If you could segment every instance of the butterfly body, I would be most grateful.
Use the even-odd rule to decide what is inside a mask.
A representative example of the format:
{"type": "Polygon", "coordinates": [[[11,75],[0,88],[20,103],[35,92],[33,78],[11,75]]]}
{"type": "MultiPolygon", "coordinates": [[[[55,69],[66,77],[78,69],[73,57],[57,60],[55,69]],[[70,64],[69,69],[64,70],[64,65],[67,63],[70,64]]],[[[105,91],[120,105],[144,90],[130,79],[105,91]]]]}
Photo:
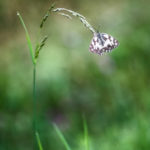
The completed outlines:
{"type": "Polygon", "coordinates": [[[106,34],[108,33],[103,33],[97,32],[96,34],[95,32],[91,42],[90,47],[90,51],[94,53],[96,53],[100,55],[103,55],[104,53],[111,52],[114,48],[118,47],[119,43],[115,38],[110,35],[106,34]]]}

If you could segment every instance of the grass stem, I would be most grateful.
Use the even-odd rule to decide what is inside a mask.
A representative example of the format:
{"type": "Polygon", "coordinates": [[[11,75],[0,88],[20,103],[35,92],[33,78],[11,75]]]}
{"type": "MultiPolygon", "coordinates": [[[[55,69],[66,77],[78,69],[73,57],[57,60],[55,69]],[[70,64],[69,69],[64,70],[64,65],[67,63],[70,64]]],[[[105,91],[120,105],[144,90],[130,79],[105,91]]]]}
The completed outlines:
{"type": "Polygon", "coordinates": [[[33,67],[33,125],[34,135],[37,131],[37,124],[36,126],[37,122],[36,124],[37,118],[37,109],[36,96],[36,64],[34,64],[33,67]]]}
{"type": "Polygon", "coordinates": [[[29,49],[30,54],[32,59],[33,69],[33,127],[34,141],[35,141],[34,144],[36,143],[36,139],[37,135],[36,136],[37,130],[37,122],[36,124],[37,120],[37,110],[36,95],[36,63],[34,55],[34,52],[32,46],[31,40],[27,29],[22,17],[18,11],[17,14],[24,29],[25,30],[27,42],[29,49]]]}

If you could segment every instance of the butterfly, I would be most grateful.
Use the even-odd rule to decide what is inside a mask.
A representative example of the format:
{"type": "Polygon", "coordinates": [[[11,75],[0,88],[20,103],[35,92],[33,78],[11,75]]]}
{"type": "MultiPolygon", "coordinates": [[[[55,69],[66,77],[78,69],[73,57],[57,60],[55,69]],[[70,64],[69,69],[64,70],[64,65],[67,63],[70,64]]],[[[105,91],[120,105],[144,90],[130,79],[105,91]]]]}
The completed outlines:
{"type": "Polygon", "coordinates": [[[89,50],[94,53],[96,53],[100,55],[102,55],[108,52],[111,52],[114,48],[118,47],[119,43],[118,40],[117,40],[113,37],[110,35],[109,35],[106,33],[95,32],[90,44],[89,50]]]}

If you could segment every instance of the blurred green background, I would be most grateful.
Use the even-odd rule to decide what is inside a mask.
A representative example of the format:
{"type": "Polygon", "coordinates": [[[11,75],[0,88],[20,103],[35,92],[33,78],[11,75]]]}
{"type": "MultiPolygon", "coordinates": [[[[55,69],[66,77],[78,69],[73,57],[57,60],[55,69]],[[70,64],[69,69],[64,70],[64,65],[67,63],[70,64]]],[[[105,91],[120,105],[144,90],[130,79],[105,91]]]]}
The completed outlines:
{"type": "MultiPolygon", "coordinates": [[[[90,23],[97,29],[100,25],[100,32],[109,33],[119,40],[120,44],[118,48],[108,55],[100,56],[93,54],[89,52],[89,45],[93,35],[81,23],[77,18],[69,20],[55,13],[51,14],[42,31],[41,36],[50,35],[46,45],[41,52],[37,66],[37,86],[38,120],[38,128],[43,146],[44,150],[65,150],[52,125],[53,121],[57,124],[63,133],[73,150],[84,150],[83,129],[83,122],[82,115],[86,115],[90,139],[90,150],[150,150],[150,8],[150,1],[134,0],[104,0],[58,0],[55,7],[64,7],[78,12],[85,16],[90,23]]],[[[24,31],[16,14],[17,10],[20,12],[27,26],[34,46],[36,42],[40,23],[43,16],[51,4],[48,0],[0,0],[0,99],[0,150],[33,150],[33,142],[32,119],[33,115],[32,90],[32,64],[28,49],[24,31]]]]}

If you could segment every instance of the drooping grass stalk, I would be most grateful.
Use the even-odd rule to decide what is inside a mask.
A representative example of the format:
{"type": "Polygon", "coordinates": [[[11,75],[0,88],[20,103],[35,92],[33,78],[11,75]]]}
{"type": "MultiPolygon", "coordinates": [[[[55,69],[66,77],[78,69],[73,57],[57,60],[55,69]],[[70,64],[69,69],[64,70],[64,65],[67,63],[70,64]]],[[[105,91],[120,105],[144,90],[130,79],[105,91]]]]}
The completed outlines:
{"type": "Polygon", "coordinates": [[[71,149],[64,136],[60,130],[55,123],[54,125],[53,123],[54,129],[55,127],[56,132],[58,135],[60,139],[64,145],[66,149],[67,150],[71,150],[71,149]]]}
{"type": "Polygon", "coordinates": [[[82,15],[78,13],[68,9],[64,8],[58,8],[51,10],[55,12],[60,11],[66,11],[70,13],[74,16],[76,16],[84,19],[86,18],[82,15]]]}
{"type": "MultiPolygon", "coordinates": [[[[86,27],[93,33],[96,33],[95,29],[93,28],[83,15],[80,14],[74,11],[64,8],[55,8],[57,9],[52,9],[53,12],[59,12],[63,11],[67,12],[76,17],[80,19],[80,20],[85,26],[86,27]]],[[[62,13],[58,13],[61,15],[68,17],[70,19],[71,18],[68,14],[62,13]]]]}
{"type": "Polygon", "coordinates": [[[73,18],[69,15],[64,13],[57,13],[69,19],[71,19],[73,18]]]}

